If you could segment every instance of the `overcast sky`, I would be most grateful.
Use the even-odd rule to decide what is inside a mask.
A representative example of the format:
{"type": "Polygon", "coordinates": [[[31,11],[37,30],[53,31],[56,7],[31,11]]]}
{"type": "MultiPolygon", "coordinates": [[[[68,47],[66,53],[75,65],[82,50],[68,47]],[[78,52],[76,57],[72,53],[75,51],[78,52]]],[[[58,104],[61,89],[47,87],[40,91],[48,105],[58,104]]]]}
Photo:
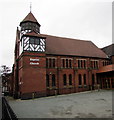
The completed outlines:
{"type": "Polygon", "coordinates": [[[16,29],[19,24],[26,16],[30,11],[30,2],[32,1],[32,12],[38,21],[41,25],[41,33],[51,35],[64,37],[73,38],[92,41],[94,44],[100,48],[112,44],[112,0],[2,0],[0,2],[0,13],[1,17],[0,22],[0,65],[6,64],[8,66],[12,67],[14,60],[14,52],[16,33],[16,29]]]}

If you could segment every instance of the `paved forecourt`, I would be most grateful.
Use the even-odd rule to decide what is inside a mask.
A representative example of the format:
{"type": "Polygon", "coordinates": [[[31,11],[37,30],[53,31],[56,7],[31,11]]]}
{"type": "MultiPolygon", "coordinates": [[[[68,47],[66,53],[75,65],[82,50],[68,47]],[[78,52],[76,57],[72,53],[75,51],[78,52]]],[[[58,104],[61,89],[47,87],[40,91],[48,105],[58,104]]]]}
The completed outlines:
{"type": "Polygon", "coordinates": [[[90,91],[78,93],[63,95],[62,95],[47,97],[40,98],[28,100],[19,100],[21,99],[15,100],[10,97],[7,97],[8,100],[11,107],[14,111],[16,114],[18,118],[111,118],[112,116],[112,91],[110,90],[102,90],[98,91],[90,91]]]}

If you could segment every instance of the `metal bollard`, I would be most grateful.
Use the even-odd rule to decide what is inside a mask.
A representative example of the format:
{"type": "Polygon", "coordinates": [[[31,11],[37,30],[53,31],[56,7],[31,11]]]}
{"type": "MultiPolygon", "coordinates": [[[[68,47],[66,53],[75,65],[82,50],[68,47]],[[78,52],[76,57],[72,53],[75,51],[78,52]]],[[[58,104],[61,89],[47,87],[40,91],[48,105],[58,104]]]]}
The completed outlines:
{"type": "Polygon", "coordinates": [[[32,93],[32,99],[34,99],[34,93],[32,93]]]}

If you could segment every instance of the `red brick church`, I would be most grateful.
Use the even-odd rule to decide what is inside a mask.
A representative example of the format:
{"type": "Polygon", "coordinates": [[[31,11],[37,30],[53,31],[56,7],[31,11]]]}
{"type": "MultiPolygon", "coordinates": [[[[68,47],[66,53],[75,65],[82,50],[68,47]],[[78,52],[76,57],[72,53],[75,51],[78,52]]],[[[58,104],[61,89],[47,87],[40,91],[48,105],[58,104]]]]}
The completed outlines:
{"type": "MultiPolygon", "coordinates": [[[[40,33],[40,28],[41,26],[37,20],[31,12],[20,22],[20,27],[17,29],[15,47],[15,61],[13,67],[12,78],[9,91],[15,98],[27,99],[32,98],[53,95],[66,94],[79,92],[88,90],[101,88],[102,89],[110,89],[114,88],[114,51],[109,50],[108,50],[109,45],[106,48],[102,49],[99,48],[90,41],[81,40],[61,37],[43,34],[40,33]],[[110,51],[111,53],[107,53],[110,51]]],[[[112,45],[114,49],[114,45],[112,45]]]]}

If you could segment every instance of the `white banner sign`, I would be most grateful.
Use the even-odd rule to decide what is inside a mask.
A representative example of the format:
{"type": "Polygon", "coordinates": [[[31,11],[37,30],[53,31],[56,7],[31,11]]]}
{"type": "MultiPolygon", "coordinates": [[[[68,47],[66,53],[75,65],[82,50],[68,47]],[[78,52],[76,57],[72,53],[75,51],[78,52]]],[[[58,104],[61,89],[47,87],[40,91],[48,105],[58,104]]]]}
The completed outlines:
{"type": "Polygon", "coordinates": [[[39,62],[37,62],[41,60],[37,59],[30,58],[30,65],[39,65],[39,62]]]}

